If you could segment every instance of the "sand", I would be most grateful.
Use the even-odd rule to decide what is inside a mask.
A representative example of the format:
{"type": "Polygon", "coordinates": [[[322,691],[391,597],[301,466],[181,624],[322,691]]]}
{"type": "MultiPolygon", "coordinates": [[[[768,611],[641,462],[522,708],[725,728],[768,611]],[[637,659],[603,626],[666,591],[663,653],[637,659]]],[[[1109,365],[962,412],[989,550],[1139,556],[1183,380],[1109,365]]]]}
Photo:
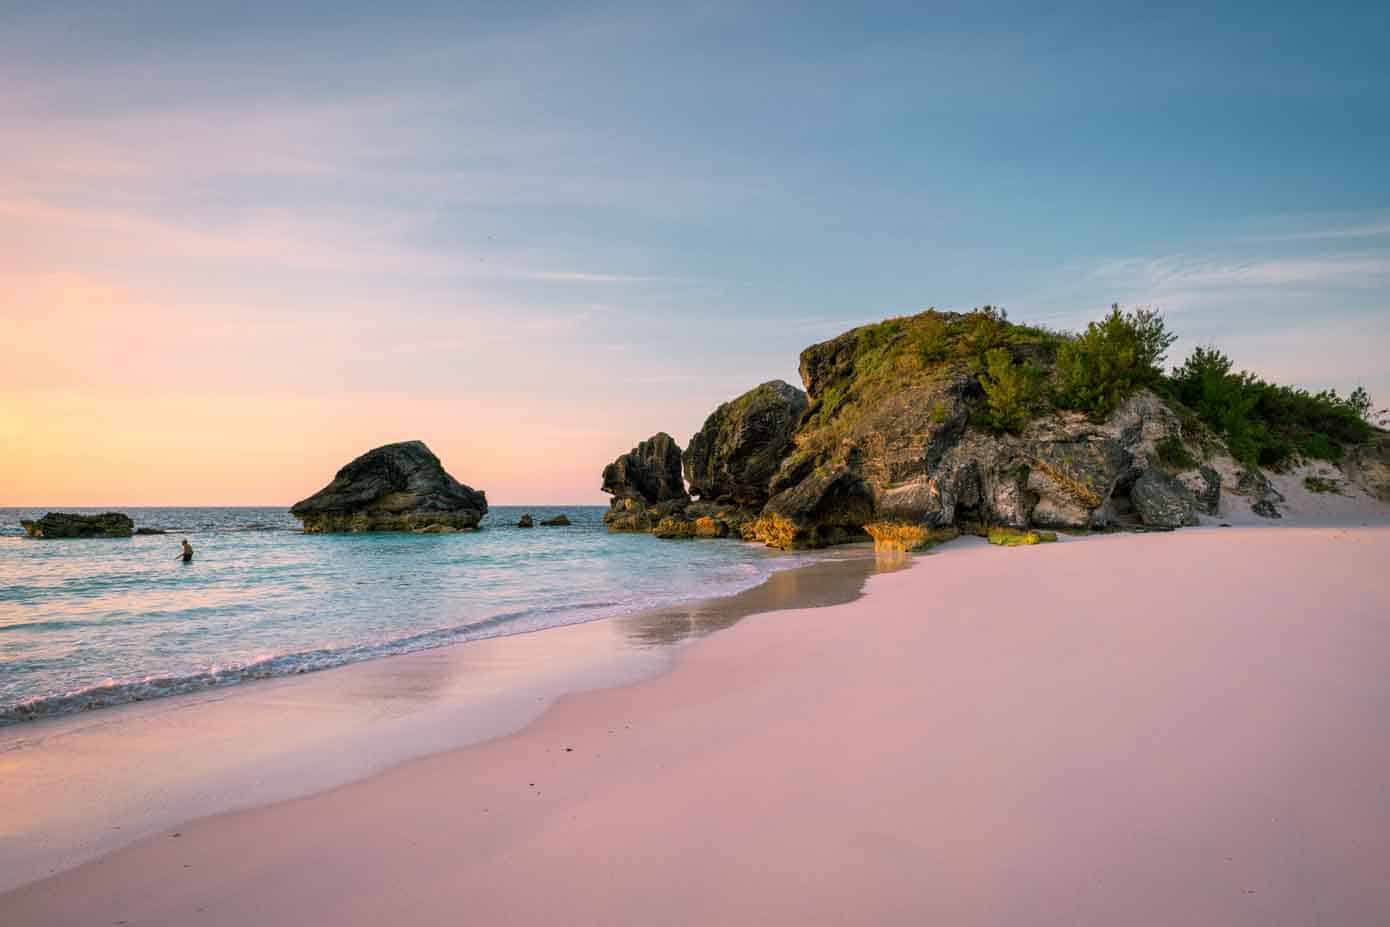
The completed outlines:
{"type": "Polygon", "coordinates": [[[1104,536],[1004,551],[968,539],[869,580],[862,600],[759,615],[681,649],[675,669],[635,684],[564,697],[515,735],[417,760],[321,794],[191,823],[0,897],[0,924],[572,924],[576,923],[1357,924],[1390,923],[1390,739],[1383,736],[1390,696],[1390,528],[1200,528],[1169,535],[1104,536]]]}

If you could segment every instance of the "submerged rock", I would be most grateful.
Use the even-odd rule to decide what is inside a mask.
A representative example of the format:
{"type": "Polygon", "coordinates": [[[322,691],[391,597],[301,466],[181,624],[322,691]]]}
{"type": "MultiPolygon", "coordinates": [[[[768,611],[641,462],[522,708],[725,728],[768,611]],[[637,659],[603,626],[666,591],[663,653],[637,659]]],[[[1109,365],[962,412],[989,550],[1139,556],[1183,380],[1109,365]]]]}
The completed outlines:
{"type": "Polygon", "coordinates": [[[565,514],[561,513],[551,518],[541,521],[541,526],[569,526],[573,523],[565,514]]]}
{"type": "Polygon", "coordinates": [[[656,537],[666,539],[689,539],[697,536],[695,522],[682,516],[673,515],[662,518],[651,531],[656,537]]]}
{"type": "Polygon", "coordinates": [[[604,514],[603,521],[610,531],[621,532],[649,532],[655,523],[645,504],[641,500],[621,498],[615,498],[611,502],[609,511],[604,514]]]}
{"type": "Polygon", "coordinates": [[[757,508],[768,502],[770,481],[791,449],[793,433],[808,405],[807,394],[779,379],[765,383],[718,407],[706,420],[701,430],[692,437],[684,456],[684,470],[691,494],[704,501],[757,508]]]}
{"type": "Polygon", "coordinates": [[[105,538],[126,538],[131,536],[134,530],[133,520],[123,513],[109,512],[96,515],[86,515],[57,512],[50,512],[36,520],[21,520],[21,525],[30,537],[42,539],[105,538]]]}
{"type": "Polygon", "coordinates": [[[164,535],[168,533],[166,530],[152,527],[140,527],[135,529],[134,534],[143,536],[146,535],[164,535]]]}
{"type": "Polygon", "coordinates": [[[327,487],[290,508],[291,514],[300,519],[306,533],[381,531],[411,531],[430,528],[474,529],[488,509],[485,494],[458,482],[444,470],[439,460],[421,441],[406,441],[372,449],[341,468],[327,487]]]}
{"type": "Polygon", "coordinates": [[[694,520],[697,526],[697,537],[741,537],[746,527],[758,518],[757,510],[736,505],[697,501],[685,506],[683,514],[687,517],[694,520]]]}

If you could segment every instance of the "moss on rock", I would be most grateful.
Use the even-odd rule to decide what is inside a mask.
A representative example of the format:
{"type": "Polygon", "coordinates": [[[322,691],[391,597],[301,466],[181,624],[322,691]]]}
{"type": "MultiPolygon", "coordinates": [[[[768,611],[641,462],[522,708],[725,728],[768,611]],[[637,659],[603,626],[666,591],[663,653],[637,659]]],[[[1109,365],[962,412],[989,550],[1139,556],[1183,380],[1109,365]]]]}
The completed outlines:
{"type": "Polygon", "coordinates": [[[927,525],[895,522],[876,522],[864,526],[864,530],[873,538],[876,550],[909,552],[926,550],[933,546],[959,537],[961,532],[954,526],[934,528],[927,525]]]}
{"type": "Polygon", "coordinates": [[[1057,533],[1049,531],[1023,530],[1019,529],[995,526],[988,529],[987,538],[990,544],[1009,547],[1036,545],[1042,543],[1049,543],[1057,541],[1057,533]]]}

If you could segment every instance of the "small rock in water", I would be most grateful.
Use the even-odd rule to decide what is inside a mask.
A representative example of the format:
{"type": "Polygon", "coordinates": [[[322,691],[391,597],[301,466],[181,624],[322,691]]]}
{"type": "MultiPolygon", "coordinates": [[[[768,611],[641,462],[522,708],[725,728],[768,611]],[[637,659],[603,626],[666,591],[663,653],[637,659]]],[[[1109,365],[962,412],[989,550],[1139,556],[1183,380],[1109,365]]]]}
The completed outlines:
{"type": "Polygon", "coordinates": [[[562,513],[549,519],[543,520],[541,523],[542,526],[569,526],[571,523],[567,516],[562,513]]]}
{"type": "Polygon", "coordinates": [[[36,521],[21,520],[20,524],[30,537],[45,539],[84,538],[121,538],[130,537],[134,530],[132,518],[122,513],[109,512],[98,515],[85,515],[57,512],[50,512],[36,521]]]}
{"type": "Polygon", "coordinates": [[[534,527],[533,517],[528,513],[521,516],[516,526],[519,528],[530,528],[534,527]]]}

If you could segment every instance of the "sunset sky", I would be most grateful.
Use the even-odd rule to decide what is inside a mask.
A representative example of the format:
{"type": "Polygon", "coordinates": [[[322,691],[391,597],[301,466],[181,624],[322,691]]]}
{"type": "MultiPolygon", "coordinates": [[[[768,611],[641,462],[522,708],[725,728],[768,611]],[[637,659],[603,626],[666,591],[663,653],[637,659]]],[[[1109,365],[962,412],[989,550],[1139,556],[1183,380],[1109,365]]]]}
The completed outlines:
{"type": "Polygon", "coordinates": [[[1262,376],[1311,388],[1364,386],[1390,405],[1390,25],[1383,4],[1220,6],[1086,4],[1039,13],[1036,4],[844,4],[837,13],[761,4],[188,3],[7,3],[0,19],[0,505],[288,504],[318,489],[356,453],[389,441],[420,438],[493,503],[598,503],[601,466],[658,429],[684,443],[716,404],[768,378],[796,379],[798,350],[857,324],[923,309],[1002,304],[1016,320],[1077,328],[1115,302],[1158,307],[1182,338],[1171,359],[1210,341],[1262,376]]]}

